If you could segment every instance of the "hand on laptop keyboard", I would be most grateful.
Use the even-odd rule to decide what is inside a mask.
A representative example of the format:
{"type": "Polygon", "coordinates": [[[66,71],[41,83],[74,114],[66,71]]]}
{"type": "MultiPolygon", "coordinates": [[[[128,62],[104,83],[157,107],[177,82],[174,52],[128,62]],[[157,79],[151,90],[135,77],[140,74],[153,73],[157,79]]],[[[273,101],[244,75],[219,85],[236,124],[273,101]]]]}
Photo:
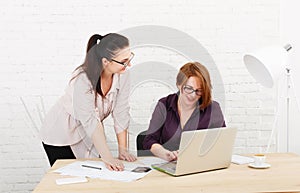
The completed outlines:
{"type": "Polygon", "coordinates": [[[162,145],[155,143],[157,144],[153,144],[151,148],[151,152],[156,156],[167,161],[173,161],[177,160],[178,154],[178,150],[174,151],[172,151],[165,149],[162,145]]]}
{"type": "Polygon", "coordinates": [[[165,149],[164,156],[163,160],[164,159],[168,161],[173,161],[177,160],[178,155],[178,151],[170,151],[165,149]]]}

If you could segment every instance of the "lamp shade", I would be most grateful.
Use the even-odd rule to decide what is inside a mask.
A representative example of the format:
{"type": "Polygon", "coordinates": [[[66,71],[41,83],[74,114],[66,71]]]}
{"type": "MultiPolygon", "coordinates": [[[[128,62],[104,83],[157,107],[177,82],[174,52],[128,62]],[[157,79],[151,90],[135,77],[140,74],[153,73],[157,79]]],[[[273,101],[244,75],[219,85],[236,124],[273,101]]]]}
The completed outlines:
{"type": "Polygon", "coordinates": [[[278,79],[279,75],[285,71],[286,64],[287,60],[287,48],[279,46],[272,46],[268,47],[262,48],[254,52],[245,54],[243,59],[246,66],[251,75],[255,78],[255,80],[264,86],[269,88],[273,87],[274,83],[278,79]]]}

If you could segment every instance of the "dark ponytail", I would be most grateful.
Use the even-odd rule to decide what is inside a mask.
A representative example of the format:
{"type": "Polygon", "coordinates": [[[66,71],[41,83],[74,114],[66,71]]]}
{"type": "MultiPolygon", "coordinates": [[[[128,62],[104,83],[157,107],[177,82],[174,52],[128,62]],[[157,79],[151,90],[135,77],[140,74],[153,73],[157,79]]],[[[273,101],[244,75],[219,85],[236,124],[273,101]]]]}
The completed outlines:
{"type": "Polygon", "coordinates": [[[104,37],[98,34],[95,34],[91,36],[88,42],[87,47],[87,52],[95,45],[96,45],[98,40],[102,41],[100,40],[104,37]]]}

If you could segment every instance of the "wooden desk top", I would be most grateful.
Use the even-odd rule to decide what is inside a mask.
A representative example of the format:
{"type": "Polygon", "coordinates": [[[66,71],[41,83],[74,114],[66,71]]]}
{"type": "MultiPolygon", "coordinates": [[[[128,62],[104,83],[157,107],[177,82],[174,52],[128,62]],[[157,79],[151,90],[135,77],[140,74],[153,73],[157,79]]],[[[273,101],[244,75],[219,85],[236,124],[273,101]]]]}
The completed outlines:
{"type": "Polygon", "coordinates": [[[300,156],[293,154],[277,154],[267,154],[266,162],[271,164],[271,168],[265,169],[255,169],[249,168],[247,164],[241,165],[231,164],[230,168],[178,177],[173,177],[155,170],[143,178],[139,180],[131,182],[122,182],[97,179],[91,179],[86,183],[62,185],[56,185],[55,180],[64,177],[56,173],[53,173],[52,171],[74,161],[74,160],[58,160],[53,167],[49,170],[32,193],[69,193],[84,192],[88,193],[101,192],[109,193],[113,192],[124,193],[152,193],[165,192],[176,193],[211,192],[215,193],[222,192],[236,192],[240,193],[253,192],[300,192],[300,156]]]}

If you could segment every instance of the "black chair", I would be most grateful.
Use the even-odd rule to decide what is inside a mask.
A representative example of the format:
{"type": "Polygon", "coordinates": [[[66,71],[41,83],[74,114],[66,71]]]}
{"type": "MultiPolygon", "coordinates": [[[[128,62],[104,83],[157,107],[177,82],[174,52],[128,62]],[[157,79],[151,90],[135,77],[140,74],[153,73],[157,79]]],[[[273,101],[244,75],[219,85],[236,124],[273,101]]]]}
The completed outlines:
{"type": "Polygon", "coordinates": [[[137,136],[136,141],[137,152],[137,156],[153,156],[153,155],[150,150],[145,150],[143,147],[143,143],[145,136],[146,138],[146,132],[148,131],[144,131],[140,132],[137,136]]]}

